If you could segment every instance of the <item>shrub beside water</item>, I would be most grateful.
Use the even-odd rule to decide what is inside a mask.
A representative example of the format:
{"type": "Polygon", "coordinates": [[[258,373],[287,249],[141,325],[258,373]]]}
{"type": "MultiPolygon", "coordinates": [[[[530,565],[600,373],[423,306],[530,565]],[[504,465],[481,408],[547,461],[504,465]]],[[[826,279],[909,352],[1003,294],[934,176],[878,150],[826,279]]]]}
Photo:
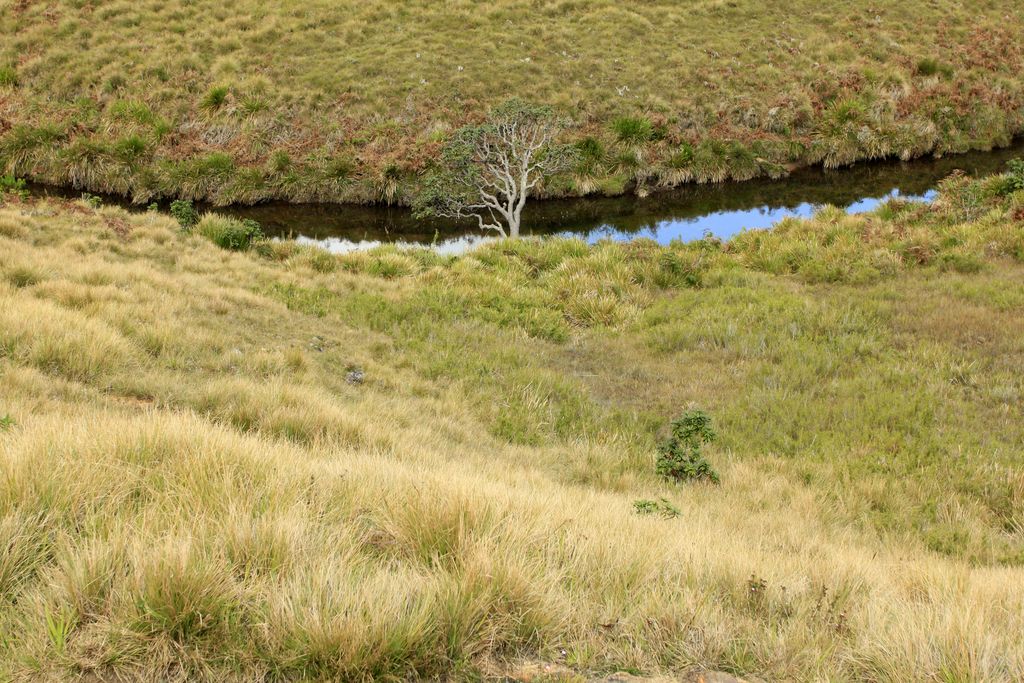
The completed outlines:
{"type": "Polygon", "coordinates": [[[199,215],[191,201],[187,200],[176,200],[170,204],[170,212],[184,230],[191,230],[199,221],[199,215]]]}
{"type": "Polygon", "coordinates": [[[1019,158],[1008,161],[1005,183],[1003,190],[1006,195],[1015,192],[1024,191],[1024,158],[1019,158]]]}
{"type": "Polygon", "coordinates": [[[27,184],[24,179],[15,176],[11,174],[0,175],[0,199],[2,199],[2,195],[10,193],[23,199],[28,196],[27,184]]]}

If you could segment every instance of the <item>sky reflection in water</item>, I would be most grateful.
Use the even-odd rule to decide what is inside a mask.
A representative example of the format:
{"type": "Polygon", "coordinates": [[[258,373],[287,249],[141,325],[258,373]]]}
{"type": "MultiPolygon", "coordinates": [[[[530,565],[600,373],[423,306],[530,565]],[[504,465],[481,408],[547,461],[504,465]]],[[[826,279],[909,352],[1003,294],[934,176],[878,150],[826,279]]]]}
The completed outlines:
{"type": "MultiPolygon", "coordinates": [[[[1024,155],[1024,141],[1017,141],[1013,146],[999,150],[907,162],[882,162],[861,164],[842,170],[803,169],[784,179],[710,185],[689,185],[673,191],[654,193],[642,199],[633,196],[534,201],[526,207],[523,235],[578,237],[592,243],[602,239],[623,240],[647,237],[665,245],[676,239],[691,241],[710,234],[726,240],[744,229],[767,228],[787,217],[809,217],[822,205],[841,206],[852,212],[866,212],[893,198],[917,201],[934,200],[938,183],[957,169],[977,177],[1004,171],[1007,160],[1024,155]]],[[[231,207],[216,210],[259,221],[267,235],[318,245],[337,253],[367,249],[385,244],[404,246],[431,246],[443,254],[459,254],[492,238],[481,234],[476,224],[417,220],[404,208],[333,205],[295,205],[272,203],[249,207],[231,207]]]]}

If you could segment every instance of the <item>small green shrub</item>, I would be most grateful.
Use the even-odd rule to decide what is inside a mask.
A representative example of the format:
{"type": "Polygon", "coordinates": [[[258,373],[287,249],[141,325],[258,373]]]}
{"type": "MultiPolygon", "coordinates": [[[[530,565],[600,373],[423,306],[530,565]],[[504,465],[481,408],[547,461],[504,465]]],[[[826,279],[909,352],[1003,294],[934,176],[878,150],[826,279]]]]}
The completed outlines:
{"type": "Polygon", "coordinates": [[[704,139],[693,150],[689,165],[695,179],[699,182],[722,182],[729,178],[729,168],[728,159],[729,151],[728,147],[724,142],[714,139],[704,139]]]}
{"type": "Polygon", "coordinates": [[[214,86],[207,91],[200,104],[203,109],[214,110],[219,109],[226,101],[230,89],[226,86],[214,86]]]}
{"type": "Polygon", "coordinates": [[[672,422],[670,436],[659,445],[656,470],[659,475],[672,481],[679,482],[694,480],[706,480],[716,483],[720,482],[719,476],[702,454],[702,446],[714,440],[716,436],[713,430],[710,416],[700,410],[690,410],[672,422]]]}
{"type": "Polygon", "coordinates": [[[169,81],[171,77],[169,72],[164,66],[158,66],[147,70],[147,74],[155,78],[164,84],[169,81]]]}
{"type": "Polygon", "coordinates": [[[0,158],[6,158],[7,171],[16,175],[19,171],[31,169],[33,162],[42,150],[46,150],[55,146],[65,135],[64,129],[52,124],[45,124],[37,127],[23,124],[18,124],[9,129],[6,134],[0,137],[0,158]]]}
{"type": "Polygon", "coordinates": [[[414,260],[403,254],[385,252],[376,254],[368,261],[365,272],[374,276],[389,279],[404,277],[413,274],[416,270],[416,264],[414,260]]]}
{"type": "Polygon", "coordinates": [[[259,223],[251,219],[240,220],[229,217],[212,214],[205,214],[196,226],[197,231],[220,247],[226,249],[236,251],[246,250],[256,243],[262,241],[264,237],[259,223]]]}
{"type": "Polygon", "coordinates": [[[5,432],[10,430],[14,427],[16,423],[12,417],[8,414],[4,414],[0,419],[0,432],[5,432]]]}
{"type": "Polygon", "coordinates": [[[1009,161],[1007,165],[1007,172],[1004,185],[1000,194],[1011,194],[1015,192],[1024,190],[1024,158],[1018,158],[1009,161]]]}
{"type": "Polygon", "coordinates": [[[190,200],[176,200],[171,203],[170,208],[170,213],[178,222],[182,229],[187,231],[192,229],[199,221],[199,215],[193,204],[190,200]]]}
{"type": "Polygon", "coordinates": [[[674,518],[680,516],[681,511],[669,501],[663,497],[656,501],[643,499],[634,501],[633,506],[635,513],[639,515],[650,515],[657,514],[665,518],[674,518]]]}
{"type": "Polygon", "coordinates": [[[14,176],[13,174],[0,175],[0,195],[9,193],[17,196],[23,199],[27,198],[28,194],[27,186],[25,180],[14,176]]]}
{"type": "Polygon", "coordinates": [[[252,116],[268,109],[270,105],[258,94],[253,94],[242,97],[240,105],[240,109],[244,114],[252,116]]]}

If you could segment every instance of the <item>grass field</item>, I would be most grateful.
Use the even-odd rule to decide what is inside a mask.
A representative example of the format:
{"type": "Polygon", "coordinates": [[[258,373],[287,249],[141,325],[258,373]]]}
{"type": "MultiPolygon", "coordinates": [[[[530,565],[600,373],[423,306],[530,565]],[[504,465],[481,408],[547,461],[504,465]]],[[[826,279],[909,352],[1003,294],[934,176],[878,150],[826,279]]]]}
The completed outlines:
{"type": "Polygon", "coordinates": [[[459,258],[390,249],[338,257],[288,242],[262,243],[241,252],[222,250],[200,235],[218,235],[226,220],[207,215],[190,235],[165,216],[68,202],[7,200],[0,215],[0,678],[18,680],[271,680],[513,677],[525,680],[575,680],[614,671],[683,675],[705,667],[773,680],[1010,681],[1024,678],[1024,189],[1024,177],[949,180],[934,206],[890,202],[873,214],[849,217],[834,208],[733,239],[670,245],[519,241],[486,246],[459,258]],[[670,484],[655,476],[655,446],[672,418],[695,406],[710,414],[719,438],[703,451],[721,482],[670,484]],[[663,514],[639,514],[642,499],[663,514]]]}
{"type": "Polygon", "coordinates": [[[816,162],[835,167],[868,158],[941,154],[1000,145],[1024,131],[1024,8],[1015,0],[904,2],[881,0],[868,6],[856,0],[763,2],[748,0],[658,0],[640,3],[502,0],[492,3],[311,0],[303,3],[110,1],[18,0],[0,6],[0,109],[0,168],[41,181],[132,196],[142,203],[161,196],[206,199],[218,204],[278,198],[294,201],[407,202],[449,133],[513,94],[551,105],[571,119],[566,138],[581,143],[584,155],[574,172],[548,182],[547,195],[643,193],[677,184],[784,174],[792,167],[816,162]]]}

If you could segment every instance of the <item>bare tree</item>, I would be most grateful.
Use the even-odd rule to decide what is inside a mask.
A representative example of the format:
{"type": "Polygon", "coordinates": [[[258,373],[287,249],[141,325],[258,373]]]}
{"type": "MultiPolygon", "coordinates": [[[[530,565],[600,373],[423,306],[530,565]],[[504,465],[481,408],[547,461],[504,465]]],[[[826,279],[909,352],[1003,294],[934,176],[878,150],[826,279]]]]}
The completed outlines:
{"type": "Polygon", "coordinates": [[[514,99],[494,109],[485,124],[465,127],[456,132],[443,151],[439,167],[428,179],[416,205],[417,215],[453,218],[475,218],[481,229],[514,238],[519,236],[523,210],[532,189],[546,176],[567,170],[574,161],[573,148],[557,143],[556,139],[563,126],[549,107],[533,105],[514,99]]]}

